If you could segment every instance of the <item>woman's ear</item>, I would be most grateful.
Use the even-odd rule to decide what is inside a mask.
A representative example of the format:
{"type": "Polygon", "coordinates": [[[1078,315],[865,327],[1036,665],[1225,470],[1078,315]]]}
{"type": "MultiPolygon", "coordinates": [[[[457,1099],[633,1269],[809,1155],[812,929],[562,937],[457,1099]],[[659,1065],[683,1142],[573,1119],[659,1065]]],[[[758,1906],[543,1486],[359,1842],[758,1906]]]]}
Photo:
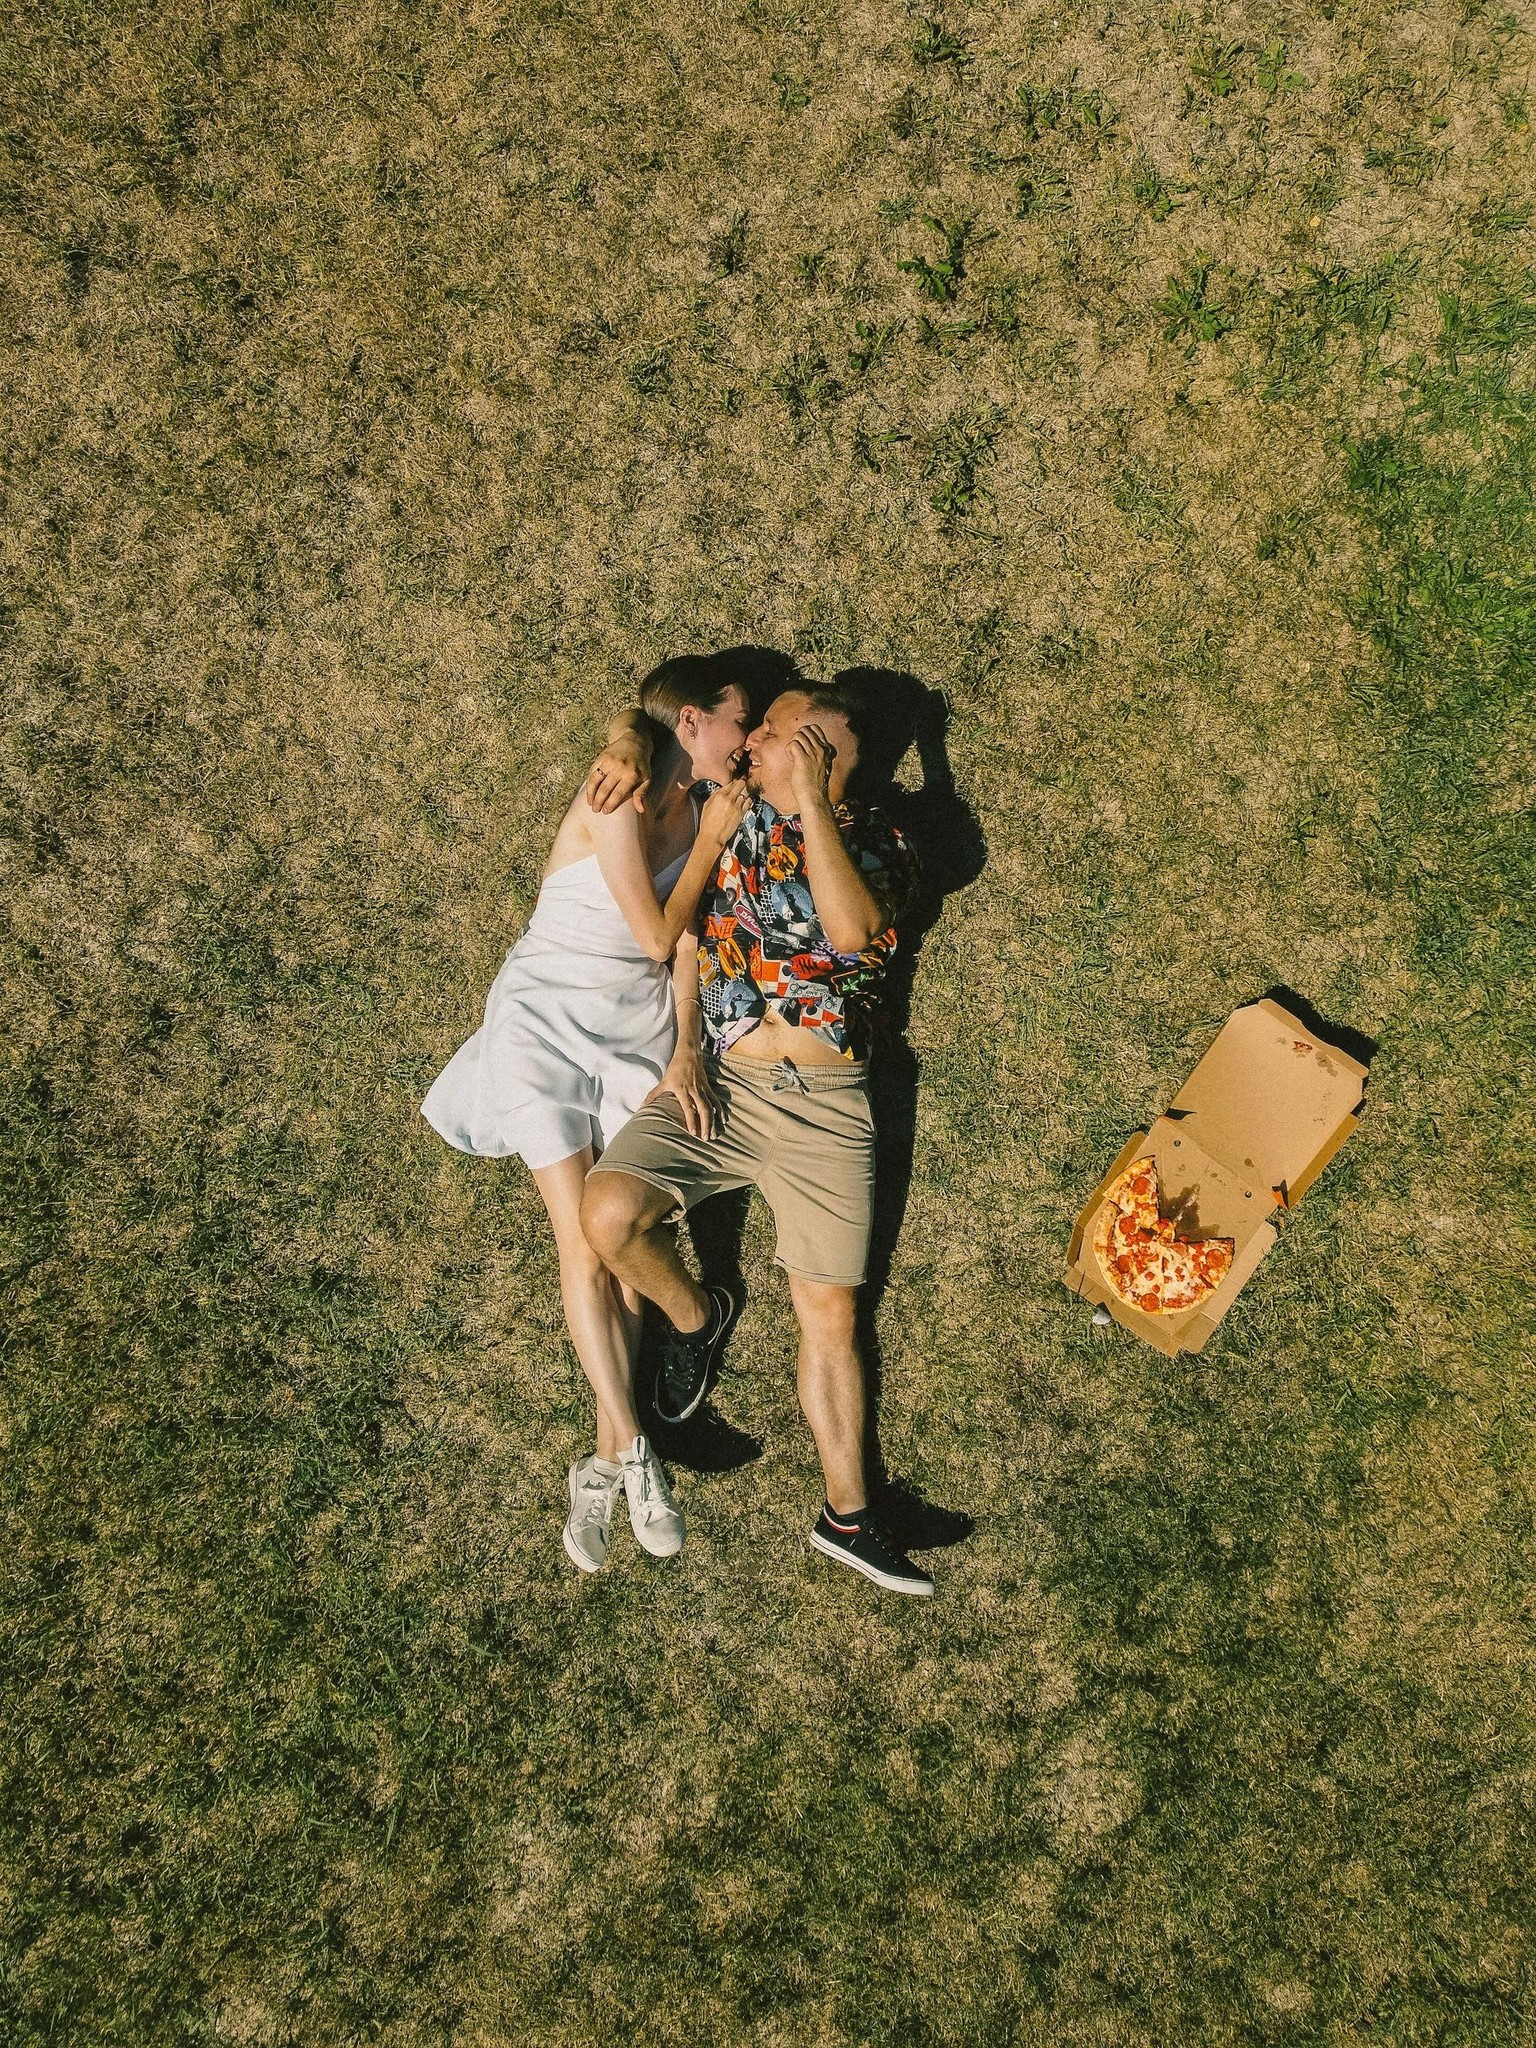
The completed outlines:
{"type": "Polygon", "coordinates": [[[699,725],[699,712],[695,706],[685,705],[680,708],[677,719],[676,736],[685,751],[691,751],[693,743],[697,740],[699,725]]]}

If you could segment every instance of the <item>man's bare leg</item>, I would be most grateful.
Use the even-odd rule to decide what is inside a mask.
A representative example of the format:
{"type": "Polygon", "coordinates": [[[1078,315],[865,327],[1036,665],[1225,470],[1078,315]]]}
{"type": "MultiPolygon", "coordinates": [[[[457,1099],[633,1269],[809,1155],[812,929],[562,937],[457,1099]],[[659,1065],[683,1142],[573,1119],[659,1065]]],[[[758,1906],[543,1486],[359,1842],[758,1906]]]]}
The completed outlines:
{"type": "Polygon", "coordinates": [[[712,1311],[709,1297],[688,1271],[678,1252],[674,1233],[664,1223],[677,1205],[670,1194],[633,1175],[614,1170],[595,1172],[587,1177],[581,1211],[582,1226],[590,1246],[620,1281],[658,1306],[678,1330],[686,1334],[702,1329],[712,1311]]]}
{"type": "Polygon", "coordinates": [[[828,1506],[841,1513],[856,1513],[866,1506],[864,1461],[865,1377],[856,1334],[856,1290],[790,1274],[790,1289],[801,1332],[797,1382],[800,1402],[814,1438],[823,1469],[828,1506]]]}
{"type": "Polygon", "coordinates": [[[812,1548],[862,1573],[886,1590],[926,1598],[934,1592],[933,1579],[904,1555],[867,1501],[863,1453],[866,1403],[863,1366],[856,1339],[855,1314],[856,1290],[790,1275],[791,1292],[801,1329],[798,1383],[800,1401],[815,1438],[825,1478],[826,1504],[809,1536],[812,1548]]]}

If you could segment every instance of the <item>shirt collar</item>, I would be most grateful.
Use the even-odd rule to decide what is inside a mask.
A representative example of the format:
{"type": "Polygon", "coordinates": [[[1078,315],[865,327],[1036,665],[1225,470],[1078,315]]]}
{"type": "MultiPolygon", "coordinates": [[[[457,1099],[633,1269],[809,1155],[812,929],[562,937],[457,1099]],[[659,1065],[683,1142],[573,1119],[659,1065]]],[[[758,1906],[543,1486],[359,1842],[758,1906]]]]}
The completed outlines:
{"type": "MultiPolygon", "coordinates": [[[[803,829],[800,813],[780,813],[766,797],[761,796],[754,800],[756,810],[763,825],[768,828],[777,820],[793,825],[797,829],[803,829]]],[[[851,822],[855,814],[852,806],[845,802],[839,802],[833,806],[833,815],[840,825],[851,822]]]]}

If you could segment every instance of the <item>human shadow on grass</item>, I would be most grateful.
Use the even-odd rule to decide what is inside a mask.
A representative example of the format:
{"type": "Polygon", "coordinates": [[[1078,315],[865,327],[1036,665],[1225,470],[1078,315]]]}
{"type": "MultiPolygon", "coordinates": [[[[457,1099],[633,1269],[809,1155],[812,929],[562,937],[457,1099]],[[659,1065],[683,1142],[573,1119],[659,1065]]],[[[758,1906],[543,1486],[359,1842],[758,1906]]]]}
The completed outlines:
{"type": "Polygon", "coordinates": [[[859,1334],[869,1390],[869,1439],[866,1447],[871,1493],[904,1549],[943,1548],[965,1540],[975,1528],[972,1516],[929,1502],[886,1468],[878,1440],[884,1372],[877,1322],[906,1215],[914,1165],[919,1063],[907,1039],[915,974],[922,948],[948,897],[978,879],[988,852],[978,816],[956,789],[947,750],[949,707],[943,694],[906,672],[861,666],[842,671],[832,680],[855,690],[866,708],[866,724],[853,794],[884,812],[908,839],[921,865],[921,885],[898,923],[898,945],[885,980],[885,1035],[871,1066],[870,1093],[876,1128],[876,1201],[868,1278],[859,1298],[859,1334]],[[895,779],[909,756],[914,756],[922,779],[914,786],[895,779]]]}
{"type": "MultiPolygon", "coordinates": [[[[883,1364],[876,1323],[905,1216],[913,1171],[919,1067],[906,1038],[916,963],[948,896],[978,877],[987,852],[976,814],[956,790],[946,748],[948,707],[943,695],[906,672],[863,667],[841,671],[833,680],[856,691],[867,713],[853,795],[881,809],[904,832],[921,862],[922,884],[899,922],[899,944],[885,983],[886,1036],[872,1064],[870,1090],[877,1131],[876,1204],[868,1280],[860,1295],[859,1334],[869,1393],[869,1431],[866,1453],[871,1495],[903,1548],[934,1549],[962,1542],[974,1529],[973,1517],[928,1501],[910,1484],[887,1470],[878,1440],[883,1364]],[[908,755],[915,755],[922,781],[913,788],[895,780],[908,755]]],[[[724,1423],[711,1402],[682,1427],[667,1426],[654,1414],[650,1331],[641,1369],[642,1417],[664,1456],[703,1471],[730,1470],[760,1454],[761,1443],[724,1423]]],[[[689,1228],[704,1280],[741,1288],[741,1245],[751,1195],[741,1190],[703,1203],[690,1215],[689,1228]]],[[[773,695],[804,681],[792,662],[772,650],[753,647],[728,651],[738,680],[745,665],[756,717],[773,695]]]]}
{"type": "MultiPolygon", "coordinates": [[[[664,1460],[704,1474],[737,1470],[761,1456],[762,1440],[734,1427],[720,1415],[711,1397],[684,1423],[667,1422],[658,1414],[654,1399],[659,1362],[656,1317],[647,1313],[637,1373],[637,1406],[644,1431],[664,1460]]],[[[745,1293],[741,1256],[751,1191],[744,1189],[719,1195],[693,1209],[688,1219],[688,1229],[704,1283],[724,1285],[740,1300],[745,1293]]]]}

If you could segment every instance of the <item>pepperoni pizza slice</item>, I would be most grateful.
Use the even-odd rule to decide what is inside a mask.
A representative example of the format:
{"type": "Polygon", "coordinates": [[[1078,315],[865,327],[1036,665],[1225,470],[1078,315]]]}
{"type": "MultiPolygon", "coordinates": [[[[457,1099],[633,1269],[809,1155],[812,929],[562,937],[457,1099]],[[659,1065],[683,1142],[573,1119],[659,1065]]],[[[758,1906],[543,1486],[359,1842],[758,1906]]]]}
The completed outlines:
{"type": "Polygon", "coordinates": [[[1107,1283],[1120,1300],[1149,1314],[1185,1313],[1210,1298],[1230,1270],[1235,1249],[1233,1239],[1186,1240],[1178,1237],[1173,1222],[1161,1216],[1156,1161],[1147,1156],[1129,1165],[1109,1188],[1094,1231],[1093,1251],[1107,1283]]]}

